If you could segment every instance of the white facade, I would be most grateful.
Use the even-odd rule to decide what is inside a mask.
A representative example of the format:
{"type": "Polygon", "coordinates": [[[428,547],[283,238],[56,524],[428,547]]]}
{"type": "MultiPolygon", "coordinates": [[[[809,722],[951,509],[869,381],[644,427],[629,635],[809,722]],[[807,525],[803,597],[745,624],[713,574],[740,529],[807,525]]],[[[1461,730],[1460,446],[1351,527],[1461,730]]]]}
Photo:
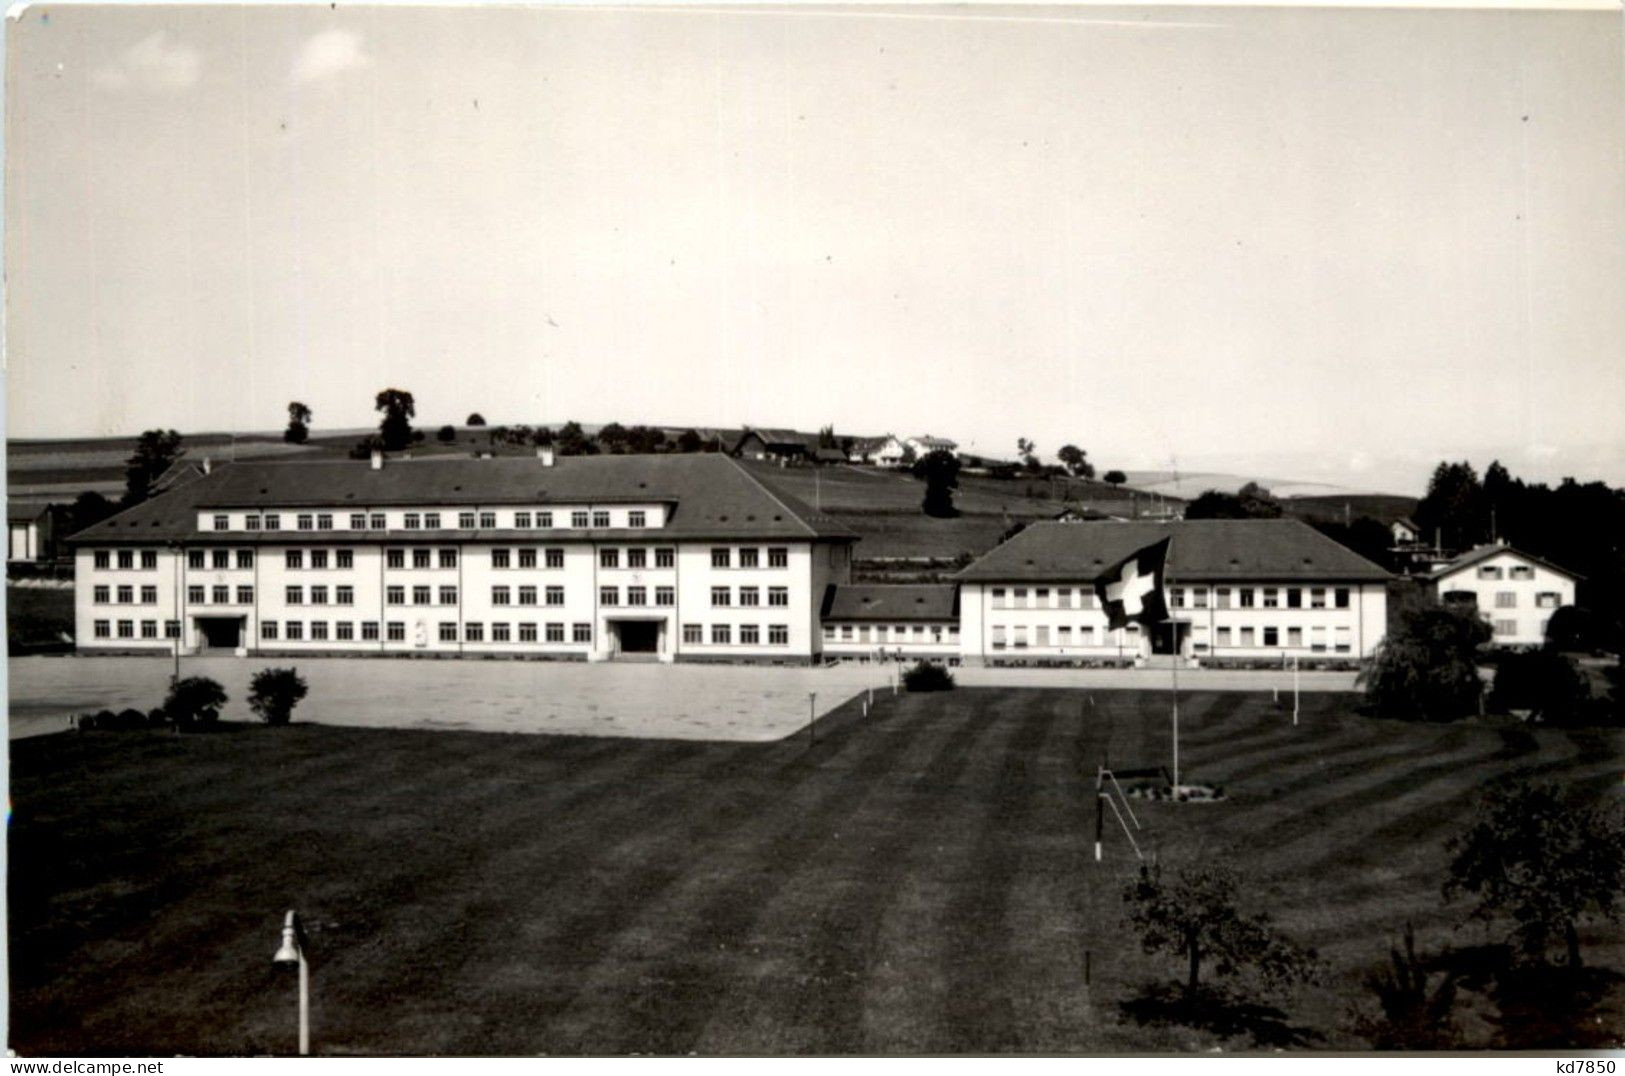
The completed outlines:
{"type": "Polygon", "coordinates": [[[900,622],[889,623],[832,619],[823,622],[823,651],[826,656],[882,660],[927,658],[958,661],[960,654],[960,623],[955,620],[900,622]]]}
{"type": "Polygon", "coordinates": [[[280,535],[273,545],[261,534],[219,532],[209,529],[179,548],[87,546],[76,552],[76,630],[80,649],[169,651],[178,644],[182,652],[503,654],[599,660],[643,654],[651,659],[812,660],[822,648],[817,613],[825,585],[850,577],[850,548],[844,543],[801,541],[661,541],[657,533],[637,531],[615,540],[465,540],[451,534],[347,543],[340,529],[280,535]]]}
{"type": "MultiPolygon", "coordinates": [[[[1178,624],[1178,654],[1194,661],[1255,660],[1350,661],[1369,656],[1386,631],[1386,586],[1380,583],[1223,582],[1177,583],[1164,591],[1172,619],[1178,624]]],[[[969,663],[1026,660],[1139,662],[1160,651],[1152,631],[1133,627],[1112,631],[1095,597],[1092,583],[966,583],[961,587],[961,657],[969,663]]],[[[1170,637],[1161,648],[1173,652],[1170,637]]]]}
{"type": "Polygon", "coordinates": [[[863,461],[874,465],[893,467],[902,465],[906,452],[905,444],[895,436],[888,435],[883,441],[864,452],[863,461]]]}
{"type": "Polygon", "coordinates": [[[37,521],[14,521],[8,523],[8,561],[33,561],[39,559],[39,529],[37,521]]]}
{"type": "Polygon", "coordinates": [[[1464,601],[1469,594],[1480,615],[1492,627],[1492,643],[1504,646],[1538,646],[1544,643],[1547,623],[1557,608],[1575,603],[1575,578],[1505,546],[1487,555],[1468,554],[1468,563],[1445,568],[1434,576],[1436,591],[1441,600],[1464,601]]]}
{"type": "Polygon", "coordinates": [[[958,453],[957,443],[945,438],[935,438],[925,435],[906,439],[905,444],[919,457],[923,457],[933,451],[940,449],[957,457],[958,453]]]}

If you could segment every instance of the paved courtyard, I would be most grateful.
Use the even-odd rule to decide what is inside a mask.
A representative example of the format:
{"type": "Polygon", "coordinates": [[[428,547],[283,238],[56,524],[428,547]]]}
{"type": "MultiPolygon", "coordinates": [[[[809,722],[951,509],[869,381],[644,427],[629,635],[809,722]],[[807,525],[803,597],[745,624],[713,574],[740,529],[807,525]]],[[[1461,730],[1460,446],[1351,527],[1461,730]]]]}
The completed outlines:
{"type": "MultiPolygon", "coordinates": [[[[595,664],[501,660],[419,660],[364,658],[182,658],[182,676],[208,676],[222,683],[230,699],[223,717],[253,720],[246,702],[249,676],[266,665],[296,665],[311,687],[295,719],[337,725],[737,741],[772,741],[805,727],[812,692],[821,716],[865,689],[889,690],[898,665],[847,663],[825,668],[717,665],[595,664]]],[[[14,658],[9,664],[10,738],[63,730],[71,713],[104,709],[151,708],[161,703],[172,668],[170,660],[147,657],[51,657],[14,658]]],[[[1167,669],[1101,669],[959,668],[954,673],[963,686],[1169,690],[1170,675],[1167,669]]],[[[1181,691],[1290,691],[1291,671],[1198,670],[1180,672],[1181,691]]],[[[1303,672],[1299,681],[1303,692],[1353,690],[1354,673],[1303,672]]]]}
{"type": "MultiPolygon", "coordinates": [[[[630,664],[595,664],[501,660],[414,660],[359,658],[267,658],[199,657],[181,659],[182,676],[208,676],[222,683],[230,699],[223,715],[227,719],[253,720],[246,701],[251,674],[270,665],[295,665],[311,686],[295,713],[296,720],[338,725],[740,741],[773,741],[806,726],[810,693],[817,692],[816,711],[826,713],[868,687],[890,685],[893,666],[840,665],[832,668],[630,664]]],[[[173,668],[170,660],[145,657],[59,657],[14,658],[9,664],[10,738],[59,731],[71,713],[130,707],[147,710],[161,703],[173,668]]]]}

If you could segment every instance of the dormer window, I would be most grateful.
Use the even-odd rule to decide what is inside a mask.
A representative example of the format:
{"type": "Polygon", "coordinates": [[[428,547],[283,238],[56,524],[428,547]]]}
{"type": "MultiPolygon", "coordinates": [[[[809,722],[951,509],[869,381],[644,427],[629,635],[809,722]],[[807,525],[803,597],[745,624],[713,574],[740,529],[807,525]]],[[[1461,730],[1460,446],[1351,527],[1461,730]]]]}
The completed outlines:
{"type": "Polygon", "coordinates": [[[306,513],[301,513],[297,515],[297,529],[301,531],[309,531],[314,529],[314,518],[312,514],[306,513]]]}
{"type": "Polygon", "coordinates": [[[634,528],[641,528],[646,526],[646,513],[642,510],[631,510],[628,514],[628,526],[634,528]]]}
{"type": "Polygon", "coordinates": [[[479,525],[481,529],[493,529],[497,527],[496,513],[493,511],[481,511],[479,514],[479,525]]]}
{"type": "Polygon", "coordinates": [[[440,513],[436,512],[425,513],[424,520],[424,525],[425,529],[440,529],[441,525],[441,518],[440,513]]]}
{"type": "Polygon", "coordinates": [[[258,531],[261,527],[261,516],[252,513],[245,516],[244,523],[246,531],[258,531]]]}
{"type": "Polygon", "coordinates": [[[328,531],[333,530],[333,516],[329,513],[323,513],[318,515],[317,520],[317,530],[328,531]]]}
{"type": "Polygon", "coordinates": [[[349,527],[353,530],[364,530],[366,527],[366,517],[365,513],[351,513],[349,517],[349,527]]]}
{"type": "Polygon", "coordinates": [[[413,512],[409,512],[404,514],[404,528],[411,530],[420,529],[421,525],[421,518],[419,513],[413,512]]]}
{"type": "Polygon", "coordinates": [[[586,529],[589,524],[589,513],[584,510],[577,510],[572,512],[571,517],[571,526],[574,528],[586,529]]]}
{"type": "Polygon", "coordinates": [[[474,512],[470,511],[460,512],[458,516],[458,527],[464,529],[473,529],[476,524],[476,516],[474,512]]]}
{"type": "Polygon", "coordinates": [[[514,527],[517,529],[529,529],[531,525],[531,513],[527,511],[517,511],[514,515],[514,527]]]}
{"type": "Polygon", "coordinates": [[[543,512],[538,512],[536,518],[536,526],[540,528],[553,528],[553,513],[549,511],[543,512]]]}
{"type": "Polygon", "coordinates": [[[216,514],[213,518],[213,529],[217,531],[224,531],[229,529],[229,516],[225,514],[216,514]]]}
{"type": "Polygon", "coordinates": [[[379,530],[384,530],[387,526],[387,522],[385,513],[379,512],[369,514],[369,525],[370,529],[379,530]]]}
{"type": "Polygon", "coordinates": [[[264,518],[264,529],[267,531],[276,531],[280,530],[280,516],[275,513],[267,513],[264,518]]]}
{"type": "Polygon", "coordinates": [[[606,528],[610,527],[610,513],[606,510],[595,510],[592,514],[592,526],[595,528],[606,528]]]}

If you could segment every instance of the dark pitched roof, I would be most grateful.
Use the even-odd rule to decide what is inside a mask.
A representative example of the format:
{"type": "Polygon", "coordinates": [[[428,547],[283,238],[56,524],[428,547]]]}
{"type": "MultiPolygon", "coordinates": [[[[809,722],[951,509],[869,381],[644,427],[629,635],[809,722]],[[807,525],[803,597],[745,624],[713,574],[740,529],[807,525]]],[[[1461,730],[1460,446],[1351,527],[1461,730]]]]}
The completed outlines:
{"type": "Polygon", "coordinates": [[[813,454],[813,458],[820,462],[846,462],[848,458],[845,452],[838,448],[832,447],[822,447],[816,449],[813,454]]]}
{"type": "Polygon", "coordinates": [[[14,501],[8,501],[7,508],[8,523],[35,522],[49,510],[50,506],[46,504],[14,501]]]}
{"type": "MultiPolygon", "coordinates": [[[[561,457],[549,468],[533,457],[478,459],[455,457],[389,461],[377,471],[366,461],[244,462],[215,472],[76,534],[76,541],[150,541],[197,537],[196,514],[200,509],[322,507],[346,510],[388,506],[542,506],[554,504],[668,503],[675,506],[667,526],[649,534],[651,538],[856,538],[853,532],[831,517],[766,486],[730,458],[717,454],[561,457]]],[[[368,541],[402,537],[391,532],[342,532],[345,541],[368,541]]],[[[597,532],[552,530],[544,533],[557,537],[595,536],[597,532]]],[[[448,538],[459,533],[413,531],[410,537],[448,538]]],[[[261,540],[284,541],[301,532],[277,532],[261,540]]],[[[543,532],[525,531],[524,536],[535,539],[543,532]]]]}
{"type": "Polygon", "coordinates": [[[946,621],[956,619],[958,614],[958,587],[951,584],[931,585],[889,585],[843,584],[837,586],[823,613],[824,619],[842,621],[946,621]]]}
{"type": "Polygon", "coordinates": [[[1298,520],[1209,520],[1161,522],[1035,522],[958,573],[957,580],[979,582],[1040,580],[1053,581],[1093,579],[1115,562],[1166,537],[1172,537],[1166,574],[1172,580],[1297,580],[1382,581],[1390,578],[1390,573],[1298,520]]]}
{"type": "Polygon", "coordinates": [[[1435,579],[1474,565],[1498,554],[1509,554],[1557,573],[1574,580],[1583,580],[1584,576],[1543,559],[1500,543],[1491,543],[1475,547],[1429,573],[1431,578],[1435,579]]]}

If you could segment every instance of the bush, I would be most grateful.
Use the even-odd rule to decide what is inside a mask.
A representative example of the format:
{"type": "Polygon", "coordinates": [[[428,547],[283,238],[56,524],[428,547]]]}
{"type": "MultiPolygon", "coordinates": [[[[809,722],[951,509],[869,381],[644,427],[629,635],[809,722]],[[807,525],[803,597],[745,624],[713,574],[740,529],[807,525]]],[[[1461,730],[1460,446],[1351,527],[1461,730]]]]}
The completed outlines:
{"type": "Polygon", "coordinates": [[[163,727],[169,723],[169,717],[165,710],[161,707],[155,707],[147,713],[148,725],[153,728],[159,728],[163,727]]]}
{"type": "Polygon", "coordinates": [[[911,692],[949,691],[955,688],[955,679],[945,666],[923,660],[919,660],[903,676],[903,686],[911,692]]]}
{"type": "Polygon", "coordinates": [[[202,677],[193,677],[180,680],[172,684],[163,707],[179,728],[186,729],[199,725],[213,725],[218,719],[218,710],[227,702],[227,697],[221,685],[211,679],[202,677]]]}
{"type": "Polygon", "coordinates": [[[1590,716],[1590,692],[1587,680],[1572,659],[1554,650],[1542,650],[1507,654],[1500,659],[1488,704],[1491,709],[1503,713],[1518,710],[1529,710],[1533,720],[1554,724],[1575,724],[1585,722],[1590,716]]]}
{"type": "Polygon", "coordinates": [[[1358,681],[1379,716],[1430,721],[1449,721],[1477,713],[1483,690],[1477,669],[1478,649],[1491,640],[1490,628],[1474,611],[1453,609],[1449,605],[1405,611],[1397,627],[1379,644],[1369,665],[1361,673],[1358,681]]]}
{"type": "Polygon", "coordinates": [[[248,700],[252,709],[268,724],[280,725],[289,723],[294,706],[308,694],[308,685],[297,673],[296,668],[267,668],[256,673],[251,680],[251,693],[248,700]]]}
{"type": "Polygon", "coordinates": [[[133,730],[146,728],[148,723],[146,715],[140,711],[132,708],[127,708],[117,713],[109,727],[119,730],[133,730]]]}

